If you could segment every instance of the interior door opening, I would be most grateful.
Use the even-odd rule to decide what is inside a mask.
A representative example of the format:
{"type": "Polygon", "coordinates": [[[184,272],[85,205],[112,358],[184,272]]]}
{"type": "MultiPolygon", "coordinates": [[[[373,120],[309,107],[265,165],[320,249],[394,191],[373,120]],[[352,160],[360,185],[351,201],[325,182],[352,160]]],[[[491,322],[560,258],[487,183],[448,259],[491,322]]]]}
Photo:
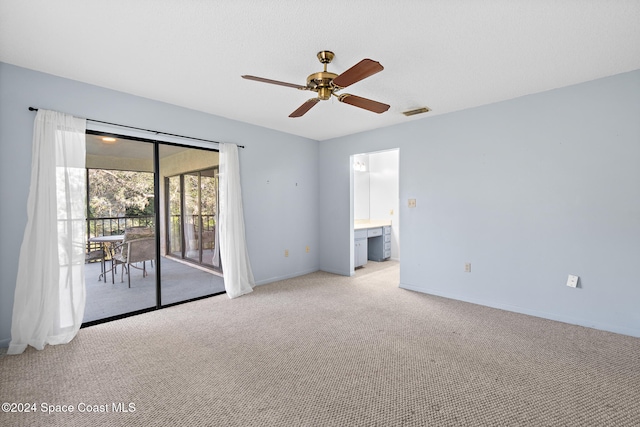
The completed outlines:
{"type": "Polygon", "coordinates": [[[352,184],[352,228],[354,232],[352,270],[353,275],[356,268],[365,268],[368,261],[392,260],[400,261],[400,253],[399,158],[399,149],[381,151],[351,155],[352,184]]]}

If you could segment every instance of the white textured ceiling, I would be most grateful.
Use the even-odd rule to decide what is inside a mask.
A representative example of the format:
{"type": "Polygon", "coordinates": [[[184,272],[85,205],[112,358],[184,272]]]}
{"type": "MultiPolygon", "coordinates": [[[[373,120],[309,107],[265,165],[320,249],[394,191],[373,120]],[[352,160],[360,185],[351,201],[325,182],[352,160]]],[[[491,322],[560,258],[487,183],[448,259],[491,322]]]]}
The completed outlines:
{"type": "Polygon", "coordinates": [[[420,119],[625,72],[640,69],[640,0],[498,0],[494,1],[334,0],[315,1],[297,0],[74,0],[0,0],[0,61],[318,140],[420,119]],[[385,70],[342,91],[390,104],[390,110],[380,115],[331,100],[323,101],[301,118],[287,118],[291,112],[313,95],[309,92],[245,80],[239,76],[247,74],[304,85],[309,74],[322,70],[315,53],[329,49],[337,55],[328,70],[339,74],[365,57],[380,61],[385,70]],[[407,119],[401,112],[428,105],[432,112],[407,119]]]}

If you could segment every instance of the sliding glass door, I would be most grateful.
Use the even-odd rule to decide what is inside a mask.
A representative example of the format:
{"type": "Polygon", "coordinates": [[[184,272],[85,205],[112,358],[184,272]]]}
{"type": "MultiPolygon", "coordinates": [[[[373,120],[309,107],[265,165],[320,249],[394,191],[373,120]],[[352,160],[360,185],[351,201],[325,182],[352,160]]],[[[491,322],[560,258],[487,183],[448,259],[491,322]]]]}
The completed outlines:
{"type": "Polygon", "coordinates": [[[164,256],[162,260],[162,304],[169,304],[217,293],[224,292],[224,283],[219,269],[214,264],[216,224],[219,159],[218,152],[192,148],[160,145],[159,149],[160,205],[161,250],[164,256]],[[185,276],[184,271],[190,272],[185,276]]]}
{"type": "Polygon", "coordinates": [[[221,272],[214,267],[217,194],[218,152],[112,135],[107,140],[103,140],[104,135],[89,133],[87,137],[87,165],[88,169],[86,275],[87,302],[83,324],[90,324],[172,304],[224,292],[224,285],[221,272]]]}
{"type": "Polygon", "coordinates": [[[177,258],[190,261],[200,265],[216,269],[219,263],[214,261],[215,251],[218,175],[218,168],[214,167],[200,171],[186,173],[165,178],[165,186],[167,190],[167,208],[168,228],[170,229],[168,245],[170,254],[177,258]]]}
{"type": "MultiPolygon", "coordinates": [[[[85,268],[86,306],[83,322],[86,323],[148,309],[153,309],[156,305],[156,269],[152,262],[156,259],[155,245],[147,246],[146,260],[128,265],[122,254],[128,250],[131,230],[141,230],[151,237],[155,236],[156,220],[154,182],[154,146],[150,143],[119,138],[88,134],[86,138],[87,148],[87,238],[88,244],[85,268]]],[[[138,256],[139,247],[134,245],[131,255],[138,256]]]]}

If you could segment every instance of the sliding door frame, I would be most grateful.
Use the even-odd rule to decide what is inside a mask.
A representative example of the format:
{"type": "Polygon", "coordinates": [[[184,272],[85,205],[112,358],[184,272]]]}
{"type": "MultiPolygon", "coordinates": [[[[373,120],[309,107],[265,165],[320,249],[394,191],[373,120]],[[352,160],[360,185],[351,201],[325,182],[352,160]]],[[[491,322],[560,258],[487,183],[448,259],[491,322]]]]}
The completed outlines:
{"type": "MultiPolygon", "coordinates": [[[[161,244],[159,231],[161,226],[160,208],[160,146],[164,145],[181,147],[189,149],[218,152],[218,149],[208,148],[203,147],[138,137],[128,135],[87,129],[85,134],[107,137],[120,138],[120,139],[150,143],[153,144],[154,203],[154,215],[155,235],[156,257],[155,261],[156,269],[155,280],[156,278],[156,297],[155,306],[129,312],[92,321],[82,323],[81,328],[87,327],[157,310],[207,298],[227,293],[224,291],[196,297],[181,301],[162,305],[161,290],[161,244]]],[[[89,202],[89,190],[87,186],[87,205],[89,202]]]]}

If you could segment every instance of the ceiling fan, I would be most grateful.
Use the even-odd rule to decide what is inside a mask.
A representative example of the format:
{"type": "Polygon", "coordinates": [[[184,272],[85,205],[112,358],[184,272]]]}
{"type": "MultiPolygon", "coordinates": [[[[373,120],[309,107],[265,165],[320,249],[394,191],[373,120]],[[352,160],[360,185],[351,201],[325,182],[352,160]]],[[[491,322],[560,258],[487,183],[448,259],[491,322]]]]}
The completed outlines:
{"type": "Polygon", "coordinates": [[[322,51],[317,54],[319,60],[324,66],[324,71],[314,73],[308,76],[306,86],[283,82],[244,74],[242,78],[255,81],[295,88],[301,90],[308,90],[318,93],[317,97],[309,99],[288,116],[292,118],[301,117],[320,101],[329,99],[332,95],[337,97],[339,101],[354,106],[377,113],[382,113],[388,110],[391,106],[379,102],[346,93],[338,95],[337,92],[351,85],[383,70],[383,66],[378,62],[368,59],[364,59],[340,75],[327,71],[327,66],[334,58],[334,53],[329,51],[322,51]]]}

